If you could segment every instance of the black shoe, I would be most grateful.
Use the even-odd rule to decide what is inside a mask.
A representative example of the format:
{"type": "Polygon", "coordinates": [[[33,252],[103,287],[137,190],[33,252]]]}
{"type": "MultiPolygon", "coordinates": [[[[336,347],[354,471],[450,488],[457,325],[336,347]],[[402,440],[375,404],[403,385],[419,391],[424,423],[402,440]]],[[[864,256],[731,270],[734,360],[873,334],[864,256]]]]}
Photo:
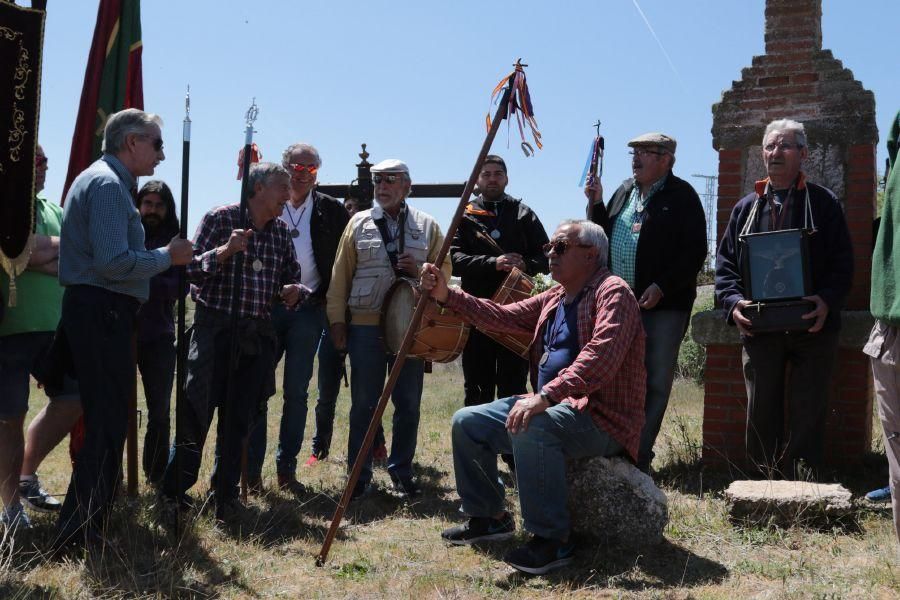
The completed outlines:
{"type": "Polygon", "coordinates": [[[59,512],[63,504],[44,490],[41,486],[37,473],[35,473],[31,479],[24,480],[20,478],[19,485],[19,495],[22,502],[26,507],[38,512],[59,512]]]}
{"type": "Polygon", "coordinates": [[[498,541],[507,539],[514,536],[515,524],[511,516],[507,511],[501,519],[496,519],[489,517],[470,517],[468,523],[447,529],[441,533],[441,537],[447,542],[454,545],[464,545],[488,541],[498,541]]]}
{"type": "Polygon", "coordinates": [[[223,500],[215,499],[216,505],[215,517],[218,522],[230,525],[236,525],[246,521],[249,512],[247,507],[237,498],[228,498],[223,500]]]}
{"type": "Polygon", "coordinates": [[[526,544],[507,553],[503,560],[517,570],[536,575],[541,575],[553,570],[568,565],[574,561],[574,545],[570,542],[564,542],[535,535],[526,544]]]}
{"type": "Polygon", "coordinates": [[[362,498],[369,495],[371,491],[372,487],[369,482],[364,482],[358,480],[352,492],[350,499],[351,502],[362,498]]]}
{"type": "Polygon", "coordinates": [[[412,477],[401,477],[391,474],[391,478],[395,492],[397,492],[401,497],[409,499],[417,497],[421,494],[421,490],[412,477]]]}

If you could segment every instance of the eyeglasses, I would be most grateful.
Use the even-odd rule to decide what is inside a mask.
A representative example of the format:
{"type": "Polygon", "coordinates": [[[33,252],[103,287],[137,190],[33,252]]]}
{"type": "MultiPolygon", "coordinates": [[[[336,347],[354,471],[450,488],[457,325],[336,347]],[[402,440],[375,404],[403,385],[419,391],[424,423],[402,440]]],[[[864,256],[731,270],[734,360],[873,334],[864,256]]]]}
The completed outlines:
{"type": "Polygon", "coordinates": [[[389,174],[385,175],[379,174],[374,174],[372,177],[373,183],[378,184],[383,183],[392,184],[402,179],[403,175],[393,174],[389,174]]]}
{"type": "Polygon", "coordinates": [[[319,167],[316,165],[307,165],[296,163],[291,163],[288,165],[288,169],[296,173],[302,173],[306,171],[311,175],[315,175],[317,172],[319,167]]]}
{"type": "MultiPolygon", "coordinates": [[[[161,138],[157,138],[150,141],[155,152],[159,152],[163,150],[164,143],[161,138]]],[[[150,140],[150,135],[146,134],[139,134],[139,137],[150,140]]]]}
{"type": "Polygon", "coordinates": [[[629,152],[629,155],[633,156],[642,157],[648,155],[655,155],[660,156],[668,153],[664,151],[659,151],[640,148],[636,148],[629,152]]]}
{"type": "Polygon", "coordinates": [[[799,144],[793,143],[787,143],[783,142],[778,144],[774,143],[769,143],[764,146],[764,150],[767,152],[774,152],[776,148],[781,150],[783,152],[789,151],[802,148],[803,146],[799,144]]]}
{"type": "Polygon", "coordinates": [[[41,167],[47,164],[49,159],[45,156],[40,155],[36,155],[35,158],[35,166],[37,167],[41,167]]]}
{"type": "Polygon", "coordinates": [[[561,238],[542,245],[542,251],[545,256],[549,257],[551,251],[555,252],[557,256],[561,256],[565,254],[569,247],[575,247],[588,248],[593,247],[589,244],[573,243],[566,238],[561,238]]]}

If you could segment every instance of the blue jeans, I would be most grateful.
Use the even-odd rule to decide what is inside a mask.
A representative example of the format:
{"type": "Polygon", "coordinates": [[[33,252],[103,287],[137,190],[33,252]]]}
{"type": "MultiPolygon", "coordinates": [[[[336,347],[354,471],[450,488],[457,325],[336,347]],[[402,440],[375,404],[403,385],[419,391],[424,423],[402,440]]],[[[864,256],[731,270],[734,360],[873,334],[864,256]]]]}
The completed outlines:
{"type": "Polygon", "coordinates": [[[146,478],[152,482],[158,482],[162,477],[168,459],[170,436],[170,407],[176,363],[175,337],[166,335],[155,340],[137,343],[137,362],[143,385],[147,407],[147,424],[142,455],[142,467],[146,478]]]}
{"type": "Polygon", "coordinates": [[[641,317],[646,336],[645,355],[645,366],[647,374],[645,405],[645,422],[642,430],[637,465],[643,471],[648,471],[654,456],[653,448],[661,427],[667,406],[675,374],[679,350],[689,323],[690,311],[672,310],[641,310],[641,317]]]}
{"type": "MultiPolygon", "coordinates": [[[[277,474],[294,475],[297,465],[297,458],[303,442],[308,409],[308,386],[312,376],[314,359],[318,351],[318,398],[315,409],[316,429],[311,452],[328,454],[330,448],[337,397],[339,393],[341,376],[341,357],[331,342],[323,304],[306,305],[293,312],[279,303],[272,310],[272,320],[278,339],[276,364],[284,355],[283,407],[276,458],[277,474]]],[[[267,416],[267,404],[251,429],[248,450],[248,477],[252,479],[260,477],[266,450],[267,416]]]]}
{"type": "Polygon", "coordinates": [[[566,459],[594,456],[612,456],[621,452],[622,446],[596,425],[587,413],[582,413],[565,404],[558,404],[532,418],[526,430],[517,434],[510,434],[505,427],[506,418],[519,397],[513,396],[482,405],[459,409],[452,418],[452,444],[457,490],[462,500],[462,511],[472,517],[490,517],[504,510],[504,490],[498,478],[497,455],[512,453],[515,458],[517,483],[524,528],[535,535],[556,539],[567,539],[571,527],[567,504],[566,459]]]}
{"type": "MultiPolygon", "coordinates": [[[[393,356],[386,352],[379,326],[350,324],[348,335],[348,348],[351,366],[351,404],[349,424],[348,455],[348,464],[351,468],[358,454],[382,391],[389,368],[394,364],[393,356]]],[[[394,407],[392,439],[387,469],[394,477],[409,478],[413,476],[412,465],[416,447],[424,373],[424,362],[419,359],[407,358],[391,397],[394,407]]],[[[372,477],[372,457],[370,452],[358,481],[368,483],[372,477]]]]}

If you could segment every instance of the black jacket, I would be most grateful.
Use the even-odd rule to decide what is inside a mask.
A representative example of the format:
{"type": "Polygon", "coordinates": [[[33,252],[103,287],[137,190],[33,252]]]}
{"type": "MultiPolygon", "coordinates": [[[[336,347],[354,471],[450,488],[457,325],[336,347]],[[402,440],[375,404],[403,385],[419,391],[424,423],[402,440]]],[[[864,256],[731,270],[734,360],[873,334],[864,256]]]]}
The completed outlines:
{"type": "MultiPolygon", "coordinates": [[[[824,327],[827,330],[840,328],[840,313],[852,284],[853,266],[852,246],[844,214],[841,205],[831,191],[821,186],[806,182],[813,222],[816,231],[809,236],[809,253],[813,294],[821,297],[830,308],[824,327]]],[[[755,190],[740,200],[732,211],[728,225],[717,252],[715,283],[716,299],[726,311],[728,322],[732,324],[731,313],[734,305],[744,298],[739,235],[748,218],[753,204],[766,200],[755,190]]],[[[806,194],[803,193],[792,210],[790,228],[803,228],[806,211],[806,194]]],[[[759,231],[755,223],[750,232],[759,231]]]]}
{"type": "MultiPolygon", "coordinates": [[[[450,250],[453,274],[460,277],[463,290],[478,297],[491,297],[509,273],[496,270],[496,257],[501,254],[484,237],[490,238],[490,232],[496,227],[501,233],[500,239],[495,240],[505,253],[518,253],[522,255],[528,276],[548,272],[548,259],[543,255],[542,246],[548,242],[546,231],[535,213],[520,200],[505,194],[502,203],[503,207],[497,220],[491,217],[465,213],[454,236],[450,250]]],[[[470,203],[478,211],[485,210],[484,198],[480,196],[470,203]]]]}
{"type": "Polygon", "coordinates": [[[340,201],[328,195],[315,191],[314,196],[313,211],[310,217],[310,228],[312,245],[315,263],[321,279],[321,284],[314,295],[315,297],[324,298],[330,284],[332,270],[341,236],[350,218],[348,213],[340,201]]]}
{"type": "MultiPolygon", "coordinates": [[[[646,207],[637,247],[634,294],[638,299],[651,284],[658,284],[664,296],[653,310],[691,310],[696,294],[697,276],[707,256],[706,221],[701,202],[693,187],[670,171],[664,184],[651,198],[646,207]]],[[[590,209],[589,219],[603,227],[611,242],[615,222],[629,198],[634,184],[634,179],[628,179],[615,191],[607,206],[600,202],[590,209]]]]}

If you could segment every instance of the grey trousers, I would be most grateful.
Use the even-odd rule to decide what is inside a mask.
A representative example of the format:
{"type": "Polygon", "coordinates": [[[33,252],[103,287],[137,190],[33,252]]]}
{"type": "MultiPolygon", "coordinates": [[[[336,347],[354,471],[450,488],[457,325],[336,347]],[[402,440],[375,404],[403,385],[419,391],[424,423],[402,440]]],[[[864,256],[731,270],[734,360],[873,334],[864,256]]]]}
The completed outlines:
{"type": "Polygon", "coordinates": [[[885,452],[889,466],[889,480],[891,491],[895,533],[900,544],[900,487],[900,363],[900,341],[897,328],[877,320],[864,351],[870,357],[873,375],[875,395],[883,431],[885,452]]]}

